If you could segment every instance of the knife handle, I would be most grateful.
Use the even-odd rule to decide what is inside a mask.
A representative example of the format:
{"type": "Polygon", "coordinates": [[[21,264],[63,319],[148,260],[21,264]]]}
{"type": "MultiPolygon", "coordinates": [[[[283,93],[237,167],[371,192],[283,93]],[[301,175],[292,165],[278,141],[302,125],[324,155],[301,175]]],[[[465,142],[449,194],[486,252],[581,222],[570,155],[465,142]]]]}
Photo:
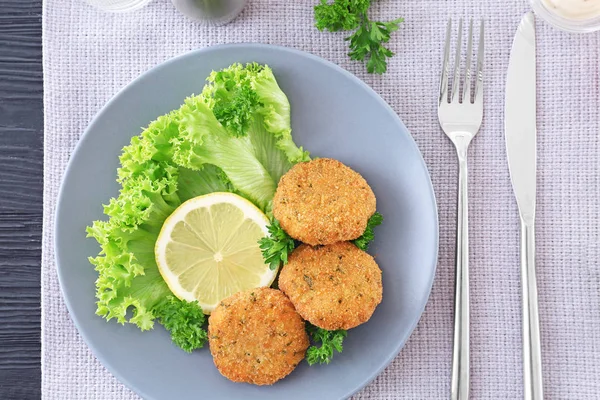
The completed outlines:
{"type": "Polygon", "coordinates": [[[468,227],[468,173],[465,148],[463,154],[459,151],[459,176],[457,222],[456,263],[454,341],[453,348],[451,394],[451,400],[467,400],[469,396],[470,379],[469,342],[469,254],[468,227]]]}
{"type": "Polygon", "coordinates": [[[535,233],[533,220],[529,221],[521,218],[521,256],[523,319],[523,349],[524,395],[524,400],[543,400],[543,392],[542,369],[539,324],[538,307],[538,298],[535,265],[535,233]]]}

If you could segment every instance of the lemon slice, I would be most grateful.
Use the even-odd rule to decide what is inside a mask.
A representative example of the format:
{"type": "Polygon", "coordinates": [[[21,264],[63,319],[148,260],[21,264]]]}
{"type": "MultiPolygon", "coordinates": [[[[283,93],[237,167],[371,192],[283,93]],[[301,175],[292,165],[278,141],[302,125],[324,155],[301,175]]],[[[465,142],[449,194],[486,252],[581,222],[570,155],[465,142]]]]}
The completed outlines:
{"type": "Polygon", "coordinates": [[[268,234],[267,226],[269,221],[266,215],[249,201],[235,194],[219,192],[193,198],[180,205],[164,223],[155,246],[155,256],[161,274],[174,295],[183,300],[192,301],[197,300],[205,313],[209,313],[225,298],[235,293],[249,289],[272,285],[278,270],[271,270],[264,260],[258,243],[260,239],[268,234]]]}

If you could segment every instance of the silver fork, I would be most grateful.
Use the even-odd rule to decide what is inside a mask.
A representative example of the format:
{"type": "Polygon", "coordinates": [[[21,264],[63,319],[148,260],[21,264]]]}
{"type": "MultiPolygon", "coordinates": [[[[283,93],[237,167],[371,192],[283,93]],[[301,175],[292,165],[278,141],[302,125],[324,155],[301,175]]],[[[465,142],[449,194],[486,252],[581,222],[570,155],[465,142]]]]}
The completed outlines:
{"type": "Polygon", "coordinates": [[[456,256],[456,275],[454,337],[452,368],[451,400],[466,400],[469,396],[470,363],[469,358],[469,274],[468,267],[469,261],[468,228],[467,152],[469,144],[480,128],[483,115],[483,78],[484,24],[481,20],[476,68],[474,96],[471,96],[473,29],[473,23],[471,19],[469,26],[464,79],[462,87],[462,98],[460,95],[462,23],[462,18],[459,23],[452,88],[449,93],[449,61],[452,21],[448,21],[446,36],[439,99],[438,116],[441,127],[455,146],[458,155],[459,167],[456,256]]]}

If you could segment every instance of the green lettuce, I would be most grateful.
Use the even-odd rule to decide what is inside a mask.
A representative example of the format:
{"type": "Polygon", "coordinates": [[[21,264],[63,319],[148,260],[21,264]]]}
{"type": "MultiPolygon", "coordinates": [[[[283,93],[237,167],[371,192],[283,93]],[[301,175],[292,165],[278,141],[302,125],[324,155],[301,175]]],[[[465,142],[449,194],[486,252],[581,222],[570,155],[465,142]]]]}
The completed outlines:
{"type": "Polygon", "coordinates": [[[234,192],[249,199],[265,212],[270,212],[274,193],[279,179],[294,163],[310,160],[308,153],[294,144],[291,134],[290,106],[286,96],[280,89],[270,68],[257,64],[235,65],[211,74],[201,95],[188,97],[181,107],[155,120],[121,152],[117,180],[121,187],[119,195],[103,207],[108,220],[96,221],[87,229],[87,234],[99,243],[101,250],[98,256],[89,258],[99,275],[96,284],[97,314],[109,320],[114,319],[121,324],[131,323],[143,330],[152,329],[156,319],[170,331],[174,343],[188,352],[204,345],[207,332],[200,326],[205,322],[198,304],[175,299],[159,272],[154,255],[154,246],[164,221],[179,205],[190,198],[213,192],[234,192]]]}

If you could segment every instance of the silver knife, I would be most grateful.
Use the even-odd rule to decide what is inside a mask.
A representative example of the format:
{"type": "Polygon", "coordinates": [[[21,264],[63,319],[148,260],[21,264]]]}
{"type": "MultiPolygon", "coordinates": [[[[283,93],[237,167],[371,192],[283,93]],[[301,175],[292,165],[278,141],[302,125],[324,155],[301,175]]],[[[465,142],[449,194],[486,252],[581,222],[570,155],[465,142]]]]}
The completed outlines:
{"type": "Polygon", "coordinates": [[[510,56],[507,77],[505,99],[505,135],[508,161],[511,179],[519,211],[521,223],[521,264],[522,284],[524,395],[524,400],[543,400],[542,370],[535,263],[535,232],[534,228],[536,201],[536,65],[535,21],[533,13],[527,13],[522,19],[515,36],[510,56]]]}

